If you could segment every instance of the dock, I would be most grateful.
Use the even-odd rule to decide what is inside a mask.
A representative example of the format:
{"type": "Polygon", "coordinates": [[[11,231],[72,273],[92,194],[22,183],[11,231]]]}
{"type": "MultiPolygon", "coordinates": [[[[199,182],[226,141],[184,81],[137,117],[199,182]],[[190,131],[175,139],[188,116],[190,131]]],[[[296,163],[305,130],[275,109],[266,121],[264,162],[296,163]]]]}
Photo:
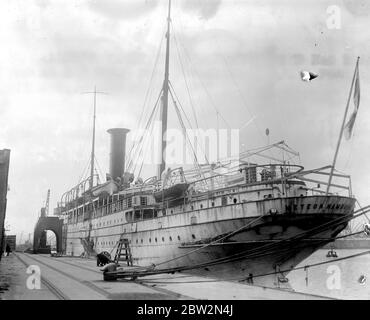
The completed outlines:
{"type": "Polygon", "coordinates": [[[103,280],[103,275],[94,259],[86,259],[74,257],[52,257],[48,255],[40,255],[16,252],[3,259],[0,270],[3,275],[8,276],[8,285],[4,286],[0,282],[0,299],[7,300],[42,300],[46,299],[57,300],[182,300],[309,300],[325,300],[331,298],[277,289],[260,287],[232,281],[224,281],[182,273],[150,276],[134,280],[120,280],[109,282],[103,280]],[[29,288],[30,282],[31,270],[40,269],[40,288],[29,288]]]}

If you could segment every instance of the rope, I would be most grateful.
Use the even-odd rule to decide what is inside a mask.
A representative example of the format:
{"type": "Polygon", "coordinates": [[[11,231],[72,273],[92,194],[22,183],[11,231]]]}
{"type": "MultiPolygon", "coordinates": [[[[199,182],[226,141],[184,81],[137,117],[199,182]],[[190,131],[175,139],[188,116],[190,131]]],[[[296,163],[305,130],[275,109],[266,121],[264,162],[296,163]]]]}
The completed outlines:
{"type": "MultiPolygon", "coordinates": [[[[299,241],[310,233],[314,232],[312,235],[319,233],[326,230],[334,225],[338,225],[342,224],[363,214],[370,211],[370,205],[361,209],[354,212],[354,213],[358,212],[362,210],[363,212],[360,213],[351,217],[340,217],[334,220],[317,227],[311,229],[294,236],[287,239],[283,239],[275,243],[263,245],[251,250],[246,250],[239,253],[235,254],[225,257],[213,260],[209,262],[188,266],[172,268],[161,270],[157,270],[156,273],[166,273],[176,271],[186,270],[204,267],[218,264],[228,262],[236,261],[242,259],[261,256],[268,254],[274,247],[279,246],[283,242],[289,242],[289,247],[286,249],[291,250],[291,241],[294,240],[299,241]],[[260,250],[266,248],[262,252],[260,250]],[[253,254],[253,253],[257,251],[257,254],[253,254]],[[367,211],[363,211],[366,209],[367,211]]],[[[161,263],[155,266],[164,264],[190,254],[191,252],[185,254],[161,263]]],[[[198,251],[213,244],[211,243],[199,248],[195,249],[193,252],[198,251]]],[[[221,241],[222,238],[214,242],[215,243],[221,241]]],[[[224,237],[229,237],[232,235],[227,235],[224,237]]],[[[262,219],[262,216],[257,218],[258,219],[262,219]]],[[[284,250],[279,250],[280,253],[284,250]]],[[[299,244],[299,246],[303,246],[299,244]]]]}
{"type": "MultiPolygon", "coordinates": [[[[148,100],[150,88],[151,88],[153,81],[159,58],[159,57],[161,50],[164,37],[164,35],[163,35],[160,42],[159,46],[157,50],[157,54],[155,60],[154,66],[152,72],[148,86],[145,96],[144,101],[142,108],[141,114],[138,123],[138,127],[140,127],[141,123],[141,122],[143,119],[144,111],[148,100]]],[[[131,155],[132,150],[133,152],[134,146],[135,145],[132,145],[128,153],[128,159],[131,155]]]]}
{"type": "Polygon", "coordinates": [[[160,263],[155,266],[157,266],[176,260],[183,257],[191,254],[200,250],[202,250],[208,247],[209,246],[221,241],[244,229],[248,227],[254,223],[264,217],[262,216],[260,216],[249,223],[230,233],[229,233],[221,238],[211,242],[199,248],[193,250],[184,254],[171,259],[160,263]]]}
{"type": "Polygon", "coordinates": [[[181,68],[184,80],[186,87],[187,92],[189,97],[189,101],[192,109],[193,115],[195,122],[196,128],[199,128],[199,124],[198,123],[196,114],[193,101],[188,84],[186,77],[183,63],[181,59],[180,52],[177,39],[175,33],[175,31],[173,27],[173,24],[171,23],[173,33],[173,37],[175,41],[177,52],[181,68]]]}
{"type": "MultiPolygon", "coordinates": [[[[261,277],[265,276],[279,274],[277,273],[289,272],[297,270],[306,269],[306,270],[309,268],[331,263],[345,260],[354,258],[365,255],[370,254],[370,250],[348,256],[346,256],[341,258],[335,259],[328,261],[324,261],[299,267],[292,268],[273,272],[257,274],[258,275],[253,275],[253,278],[261,277]]],[[[186,281],[187,282],[181,281],[168,281],[170,282],[151,280],[146,280],[142,282],[155,283],[165,283],[178,284],[199,283],[206,282],[204,283],[212,282],[235,281],[242,281],[247,279],[245,277],[239,278],[241,277],[237,278],[233,278],[215,279],[204,280],[186,281]]]]}
{"type": "MultiPolygon", "coordinates": [[[[132,165],[132,163],[137,153],[139,146],[141,146],[142,142],[144,138],[144,135],[142,135],[138,143],[133,146],[134,147],[136,147],[134,155],[131,158],[131,152],[130,155],[128,156],[129,162],[128,160],[127,171],[128,171],[131,169],[132,165]]],[[[162,94],[162,89],[159,94],[156,102],[149,118],[145,127],[145,130],[149,130],[148,129],[151,123],[156,110],[158,105],[158,103],[162,94]]]]}

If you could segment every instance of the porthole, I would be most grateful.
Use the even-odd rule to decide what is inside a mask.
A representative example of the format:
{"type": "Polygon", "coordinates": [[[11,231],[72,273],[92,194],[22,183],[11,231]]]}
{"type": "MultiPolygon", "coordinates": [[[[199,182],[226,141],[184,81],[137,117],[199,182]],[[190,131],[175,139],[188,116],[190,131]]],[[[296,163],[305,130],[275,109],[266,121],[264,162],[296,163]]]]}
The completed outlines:
{"type": "Polygon", "coordinates": [[[215,205],[215,203],[213,202],[211,204],[213,208],[215,205]]]}
{"type": "Polygon", "coordinates": [[[238,203],[237,202],[237,199],[235,197],[233,200],[234,204],[238,203]]]}
{"type": "Polygon", "coordinates": [[[311,206],[311,204],[307,204],[307,210],[309,210],[311,206]]]}
{"type": "Polygon", "coordinates": [[[172,237],[170,235],[169,240],[172,241],[172,237]]]}
{"type": "Polygon", "coordinates": [[[196,238],[194,234],[192,234],[192,238],[195,239],[196,238]]]}
{"type": "Polygon", "coordinates": [[[178,240],[181,240],[179,235],[178,237],[177,235],[178,240]]]}
{"type": "Polygon", "coordinates": [[[323,204],[320,204],[319,207],[319,209],[322,209],[323,208],[323,204]]]}
{"type": "Polygon", "coordinates": [[[201,204],[200,206],[201,210],[203,208],[203,204],[201,204]]]}

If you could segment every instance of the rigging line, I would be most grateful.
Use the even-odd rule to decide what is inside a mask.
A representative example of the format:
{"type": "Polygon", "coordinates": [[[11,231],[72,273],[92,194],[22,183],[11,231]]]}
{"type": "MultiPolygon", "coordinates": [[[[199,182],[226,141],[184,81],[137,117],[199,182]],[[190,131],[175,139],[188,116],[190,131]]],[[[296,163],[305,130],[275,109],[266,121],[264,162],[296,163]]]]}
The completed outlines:
{"type": "Polygon", "coordinates": [[[176,100],[180,106],[182,110],[186,120],[187,120],[188,123],[190,128],[192,128],[192,126],[190,120],[187,116],[177,95],[172,84],[172,82],[169,82],[171,89],[173,92],[173,94],[176,99],[176,100]]]}
{"type": "MultiPolygon", "coordinates": [[[[367,210],[354,216],[348,217],[340,217],[332,221],[327,222],[322,225],[313,228],[307,231],[302,232],[296,235],[286,239],[283,239],[275,243],[263,245],[251,250],[246,250],[223,258],[215,259],[208,263],[199,264],[195,266],[179,267],[178,268],[183,270],[202,267],[206,265],[208,266],[233,261],[237,261],[243,258],[259,256],[265,252],[273,252],[274,247],[279,247],[282,242],[286,242],[294,240],[299,241],[311,233],[311,236],[317,234],[326,230],[334,225],[339,225],[365,213],[365,212],[370,211],[370,205],[363,208],[367,210]],[[348,220],[346,221],[340,221],[342,220],[348,220]],[[261,253],[261,248],[263,250],[261,253]]],[[[292,243],[287,243],[289,249],[292,243]]],[[[358,209],[355,213],[359,211],[358,209]]]]}
{"type": "MultiPolygon", "coordinates": [[[[99,170],[102,177],[103,179],[104,177],[104,175],[99,163],[95,154],[94,158],[97,165],[98,169],[99,170]]],[[[99,173],[98,174],[99,176],[99,173]]]]}
{"type": "MultiPolygon", "coordinates": [[[[137,176],[139,177],[141,173],[144,163],[144,158],[141,163],[141,165],[137,176]]],[[[153,130],[153,126],[151,126],[150,130],[149,128],[150,132],[149,137],[153,136],[152,135],[153,130]]],[[[158,112],[159,108],[157,108],[157,110],[156,115],[158,112]]],[[[142,155],[142,152],[143,148],[142,148],[141,153],[142,155]]],[[[135,169],[136,171],[136,166],[135,169]]],[[[139,156],[140,158],[140,155],[139,156]]]]}
{"type": "MultiPolygon", "coordinates": [[[[164,33],[162,31],[162,37],[159,46],[157,50],[157,54],[155,60],[154,65],[151,76],[149,82],[147,90],[145,96],[144,101],[138,123],[138,128],[139,128],[143,119],[144,112],[146,108],[148,99],[149,97],[150,90],[153,83],[155,72],[157,68],[158,63],[161,50],[163,42],[164,37],[164,33]]],[[[133,146],[132,147],[129,151],[129,156],[131,152],[133,147],[133,146]]]]}
{"type": "Polygon", "coordinates": [[[189,97],[189,101],[192,109],[193,115],[195,122],[196,128],[199,128],[199,126],[197,118],[193,101],[188,84],[188,81],[187,81],[183,63],[180,54],[180,52],[177,39],[174,28],[172,22],[171,24],[173,37],[175,41],[177,52],[180,64],[183,76],[187,91],[189,97]]]}
{"type": "MultiPolygon", "coordinates": [[[[133,172],[136,172],[136,169],[139,162],[140,160],[141,161],[141,163],[140,169],[138,175],[139,176],[141,172],[144,162],[144,158],[140,159],[140,158],[143,154],[143,152],[146,147],[150,142],[150,138],[154,136],[153,135],[152,133],[154,128],[154,124],[152,121],[147,130],[144,134],[142,142],[140,146],[140,148],[137,155],[134,167],[133,172]]],[[[156,107],[156,110],[153,116],[154,119],[157,115],[159,111],[159,109],[160,108],[156,107]]]]}
{"type": "MultiPolygon", "coordinates": [[[[227,70],[232,81],[237,91],[241,98],[242,102],[247,110],[251,118],[254,117],[251,112],[241,91],[232,73],[229,65],[225,56],[220,56],[222,57],[227,70]]],[[[264,138],[261,132],[263,131],[261,129],[255,121],[253,121],[254,125],[255,125],[257,130],[259,134],[262,138],[263,141],[264,139],[264,138]]],[[[220,52],[219,54],[221,55],[220,52]]]]}
{"type": "MultiPolygon", "coordinates": [[[[250,253],[248,255],[248,250],[223,258],[216,260],[212,263],[215,264],[223,263],[226,259],[228,262],[238,260],[242,258],[249,258],[257,256],[261,256],[260,250],[266,247],[271,247],[263,250],[266,252],[273,252],[273,246],[279,246],[281,242],[284,242],[293,240],[300,241],[309,234],[311,233],[311,236],[315,236],[314,235],[324,231],[333,226],[332,222],[329,222],[323,225],[312,229],[306,232],[303,232],[295,236],[291,237],[287,239],[284,239],[276,243],[271,244],[267,244],[259,247],[253,250],[250,250],[250,252],[256,251],[255,255],[250,253]],[[323,229],[322,226],[328,225],[329,223],[329,226],[323,229]],[[245,251],[247,255],[240,255],[244,253],[245,251]],[[234,256],[236,258],[229,259],[234,256]],[[312,234],[313,230],[315,232],[312,234]]],[[[345,217],[344,221],[339,221],[334,224],[337,226],[344,223],[354,218],[349,216],[349,218],[345,217]]],[[[288,249],[291,244],[287,243],[288,249]]],[[[338,218],[343,220],[343,217],[338,218]]]]}
{"type": "MultiPolygon", "coordinates": [[[[356,201],[361,210],[363,210],[363,209],[360,204],[358,200],[356,198],[356,201]]],[[[369,224],[370,222],[370,220],[368,216],[366,215],[368,214],[364,214],[364,215],[366,218],[368,222],[369,224]]]]}
{"type": "Polygon", "coordinates": [[[157,106],[162,94],[162,89],[159,94],[156,102],[154,106],[151,114],[148,120],[144,130],[145,130],[143,134],[140,138],[137,144],[133,144],[133,146],[135,146],[134,154],[129,156],[131,157],[131,158],[128,164],[128,167],[131,167],[132,163],[132,162],[137,154],[137,153],[142,142],[146,132],[152,123],[153,117],[154,117],[157,106]]]}
{"type": "MultiPolygon", "coordinates": [[[[133,171],[136,171],[136,166],[137,168],[138,161],[140,161],[140,157],[142,154],[146,140],[149,136],[150,139],[151,135],[151,131],[153,130],[154,122],[152,121],[150,121],[143,135],[137,150],[134,157],[132,159],[133,162],[135,160],[133,171]]],[[[158,112],[158,104],[156,104],[154,108],[154,111],[152,119],[155,118],[155,117],[158,112]]]]}
{"type": "Polygon", "coordinates": [[[87,162],[87,163],[78,181],[78,185],[79,184],[84,180],[85,180],[84,178],[90,165],[90,158],[87,162]]]}
{"type": "MultiPolygon", "coordinates": [[[[327,261],[324,261],[307,265],[300,267],[296,267],[272,272],[253,275],[252,279],[260,277],[271,275],[275,275],[281,273],[288,272],[305,269],[335,262],[354,258],[365,255],[370,254],[370,250],[363,252],[327,261]]],[[[181,281],[157,281],[156,279],[152,280],[142,280],[142,282],[149,283],[155,283],[174,284],[178,284],[201,283],[217,282],[230,281],[242,281],[247,279],[247,277],[239,277],[237,278],[212,279],[203,280],[181,281]]]]}
{"type": "MultiPolygon", "coordinates": [[[[158,103],[162,95],[163,90],[161,89],[156,102],[154,106],[150,116],[148,120],[144,130],[147,130],[149,126],[150,125],[156,109],[158,105],[158,103]]],[[[136,147],[135,152],[137,152],[137,150],[141,143],[143,139],[143,135],[142,135],[138,143],[132,145],[136,147]]],[[[132,162],[134,158],[135,157],[131,157],[131,155],[129,155],[128,160],[128,167],[129,169],[132,165],[132,162]]],[[[129,171],[129,170],[130,169],[126,170],[129,171]]]]}
{"type": "MultiPolygon", "coordinates": [[[[172,91],[173,91],[174,96],[176,99],[188,123],[190,128],[192,129],[191,123],[185,112],[179,99],[178,98],[178,97],[171,82],[170,81],[170,86],[172,91]]],[[[205,152],[205,150],[202,150],[205,157],[206,163],[209,164],[208,158],[205,152]]],[[[196,128],[199,130],[199,127],[196,128]]],[[[218,135],[218,132],[217,133],[218,135]]]]}
{"type": "MultiPolygon", "coordinates": [[[[198,168],[199,174],[201,177],[205,178],[203,174],[202,173],[201,167],[200,167],[196,153],[191,143],[190,139],[187,135],[186,132],[186,128],[183,122],[179,108],[177,106],[176,101],[173,95],[171,88],[170,89],[169,91],[174,104],[175,109],[180,123],[184,132],[185,140],[187,137],[187,140],[192,150],[194,156],[195,164],[198,168]]],[[[203,185],[206,185],[206,183],[203,183],[203,185]]]]}
{"type": "Polygon", "coordinates": [[[263,218],[263,216],[259,216],[261,217],[258,217],[246,225],[243,225],[243,226],[239,228],[219,239],[213,241],[201,247],[188,252],[182,255],[178,256],[166,261],[156,264],[156,267],[165,263],[167,263],[176,260],[180,258],[188,255],[198,251],[206,248],[229,237],[238,232],[250,226],[254,223],[263,218]]]}
{"type": "Polygon", "coordinates": [[[201,78],[199,75],[199,74],[194,67],[191,61],[191,59],[187,51],[183,45],[182,46],[183,50],[189,62],[189,64],[191,67],[195,75],[197,76],[198,80],[202,86],[208,97],[210,101],[212,106],[222,119],[228,127],[230,130],[231,128],[231,126],[230,125],[222,115],[217,108],[213,99],[201,78]]]}

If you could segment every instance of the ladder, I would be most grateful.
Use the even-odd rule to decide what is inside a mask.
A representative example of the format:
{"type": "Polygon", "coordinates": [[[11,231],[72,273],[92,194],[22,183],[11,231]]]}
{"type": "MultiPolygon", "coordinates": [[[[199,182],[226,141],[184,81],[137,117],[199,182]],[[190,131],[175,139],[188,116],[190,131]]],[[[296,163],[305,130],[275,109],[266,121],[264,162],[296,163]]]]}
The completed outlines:
{"type": "Polygon", "coordinates": [[[132,266],[132,259],[131,250],[129,244],[129,240],[125,238],[119,240],[118,245],[114,259],[114,263],[119,264],[119,261],[125,261],[127,262],[127,266],[132,266]],[[122,255],[125,258],[121,259],[122,255]]]}

